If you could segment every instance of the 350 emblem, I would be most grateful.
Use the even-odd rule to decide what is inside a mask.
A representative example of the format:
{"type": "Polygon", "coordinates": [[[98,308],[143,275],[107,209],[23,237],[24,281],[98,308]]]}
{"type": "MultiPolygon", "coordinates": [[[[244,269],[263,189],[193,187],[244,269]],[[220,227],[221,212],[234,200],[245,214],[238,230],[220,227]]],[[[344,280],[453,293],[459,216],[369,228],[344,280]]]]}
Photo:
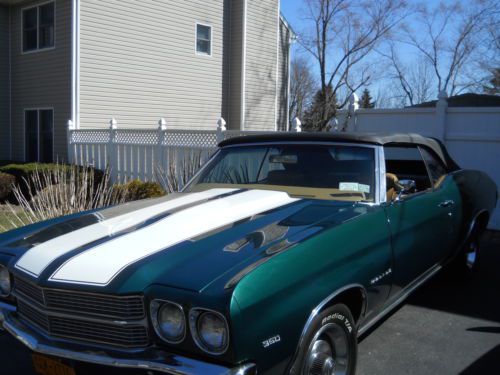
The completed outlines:
{"type": "Polygon", "coordinates": [[[277,343],[281,341],[281,339],[279,335],[277,335],[275,336],[270,338],[262,342],[262,344],[264,348],[268,348],[268,347],[277,343]]]}

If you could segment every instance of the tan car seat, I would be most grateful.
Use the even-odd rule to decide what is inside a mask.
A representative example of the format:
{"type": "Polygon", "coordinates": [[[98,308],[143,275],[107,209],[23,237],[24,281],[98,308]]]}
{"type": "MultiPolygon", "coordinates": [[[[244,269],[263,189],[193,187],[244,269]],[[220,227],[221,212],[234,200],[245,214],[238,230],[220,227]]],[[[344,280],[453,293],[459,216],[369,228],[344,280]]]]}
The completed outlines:
{"type": "Polygon", "coordinates": [[[391,173],[386,173],[386,182],[387,198],[387,202],[390,202],[396,198],[398,193],[397,194],[396,185],[398,181],[399,181],[397,176],[395,174],[391,173]]]}

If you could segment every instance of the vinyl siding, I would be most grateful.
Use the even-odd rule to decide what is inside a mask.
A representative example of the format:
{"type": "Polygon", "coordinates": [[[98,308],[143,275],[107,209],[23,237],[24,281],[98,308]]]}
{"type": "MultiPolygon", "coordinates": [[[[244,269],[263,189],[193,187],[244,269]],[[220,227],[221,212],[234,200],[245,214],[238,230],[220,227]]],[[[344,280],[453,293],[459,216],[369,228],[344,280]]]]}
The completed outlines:
{"type": "Polygon", "coordinates": [[[7,160],[10,156],[10,110],[9,97],[10,93],[9,78],[9,8],[6,6],[0,6],[0,160],[7,160]]]}
{"type": "Polygon", "coordinates": [[[278,48],[279,0],[254,1],[248,0],[247,7],[246,59],[245,110],[245,130],[274,130],[276,125],[277,54],[278,48]]]}
{"type": "Polygon", "coordinates": [[[216,0],[178,1],[168,0],[143,2],[134,0],[106,1],[82,0],[80,11],[80,127],[85,128],[106,127],[111,117],[115,117],[120,128],[154,128],[161,117],[166,119],[169,128],[214,129],[222,111],[222,103],[224,78],[223,65],[224,23],[227,1],[216,0]],[[212,25],[212,57],[195,54],[195,22],[212,25]]]}
{"type": "Polygon", "coordinates": [[[288,78],[289,74],[290,41],[290,32],[284,22],[280,21],[279,49],[278,72],[278,107],[277,130],[284,131],[288,130],[288,98],[289,94],[288,89],[289,82],[288,78]]]}
{"type": "Polygon", "coordinates": [[[12,67],[12,136],[13,158],[17,160],[24,160],[24,108],[33,108],[50,107],[54,108],[54,159],[65,160],[67,152],[66,124],[71,115],[71,0],[56,0],[55,5],[56,18],[55,23],[55,49],[22,54],[22,31],[21,8],[31,5],[35,5],[42,2],[27,2],[11,8],[11,18],[12,32],[11,45],[12,67]]]}

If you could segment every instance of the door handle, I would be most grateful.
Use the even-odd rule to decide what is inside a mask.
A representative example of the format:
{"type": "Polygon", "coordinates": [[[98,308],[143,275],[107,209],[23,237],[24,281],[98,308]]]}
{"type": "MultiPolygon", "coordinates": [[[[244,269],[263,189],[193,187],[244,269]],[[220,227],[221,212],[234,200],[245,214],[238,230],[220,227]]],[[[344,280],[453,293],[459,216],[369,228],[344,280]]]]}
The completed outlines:
{"type": "Polygon", "coordinates": [[[453,206],[456,203],[452,200],[447,200],[442,202],[437,206],[444,208],[453,206]]]}

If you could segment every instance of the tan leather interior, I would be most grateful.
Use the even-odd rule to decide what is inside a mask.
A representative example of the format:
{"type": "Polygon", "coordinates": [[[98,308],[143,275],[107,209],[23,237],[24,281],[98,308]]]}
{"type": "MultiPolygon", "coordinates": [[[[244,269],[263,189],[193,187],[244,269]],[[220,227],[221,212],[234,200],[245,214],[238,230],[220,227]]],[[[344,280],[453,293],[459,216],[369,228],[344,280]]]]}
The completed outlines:
{"type": "Polygon", "coordinates": [[[191,192],[197,192],[217,188],[224,188],[261,189],[287,192],[291,197],[330,200],[335,200],[355,202],[359,201],[366,200],[366,196],[363,192],[342,190],[329,188],[315,188],[292,186],[266,185],[258,184],[221,184],[219,183],[215,184],[204,183],[196,185],[191,192]]]}
{"type": "Polygon", "coordinates": [[[387,202],[391,202],[393,200],[397,197],[396,183],[399,181],[397,176],[395,174],[391,173],[386,173],[386,180],[387,198],[387,202]]]}

